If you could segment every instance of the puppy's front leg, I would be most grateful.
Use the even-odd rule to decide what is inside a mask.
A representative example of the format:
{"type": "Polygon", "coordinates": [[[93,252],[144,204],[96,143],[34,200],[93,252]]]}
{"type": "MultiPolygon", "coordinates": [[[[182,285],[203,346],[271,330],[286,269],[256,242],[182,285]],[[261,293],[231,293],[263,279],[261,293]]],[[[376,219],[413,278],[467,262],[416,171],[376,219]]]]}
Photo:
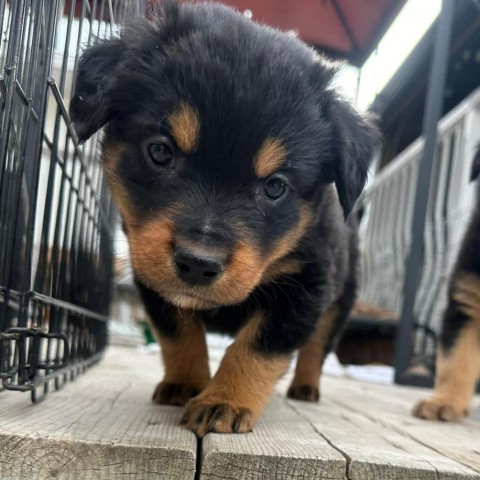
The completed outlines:
{"type": "Polygon", "coordinates": [[[164,378],[157,386],[153,395],[153,400],[157,403],[162,404],[183,406],[190,399],[202,391],[207,385],[210,379],[207,348],[205,338],[204,326],[193,311],[187,310],[179,310],[175,313],[177,328],[174,336],[169,336],[156,332],[156,336],[160,344],[162,357],[165,370],[164,378]]]}
{"type": "Polygon", "coordinates": [[[177,308],[167,304],[154,292],[140,284],[138,284],[142,299],[149,314],[155,336],[161,347],[161,351],[165,373],[163,379],[157,386],[153,395],[154,402],[166,405],[176,405],[183,406],[190,399],[202,391],[207,385],[210,380],[210,375],[204,325],[198,317],[198,314],[191,310],[177,308]]]}
{"type": "Polygon", "coordinates": [[[249,321],[238,334],[233,344],[228,348],[216,374],[205,390],[196,397],[190,400],[186,406],[182,422],[188,428],[196,433],[200,438],[209,432],[216,432],[227,433],[232,432],[241,433],[250,431],[258,417],[264,408],[279,378],[287,368],[291,356],[284,354],[273,354],[260,353],[255,346],[258,337],[264,320],[263,313],[257,312],[249,321]]]}

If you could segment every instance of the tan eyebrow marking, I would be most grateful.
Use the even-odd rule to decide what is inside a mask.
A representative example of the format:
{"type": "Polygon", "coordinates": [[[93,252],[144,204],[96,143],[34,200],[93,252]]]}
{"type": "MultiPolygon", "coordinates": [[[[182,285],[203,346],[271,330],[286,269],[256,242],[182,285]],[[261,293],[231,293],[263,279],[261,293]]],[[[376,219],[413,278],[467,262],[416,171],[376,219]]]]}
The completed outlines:
{"type": "Polygon", "coordinates": [[[254,167],[256,175],[261,178],[267,177],[275,171],[282,163],[286,157],[286,150],[281,139],[268,137],[263,143],[255,155],[254,160],[254,167]]]}
{"type": "Polygon", "coordinates": [[[198,146],[200,134],[200,120],[198,112],[195,108],[183,101],[182,101],[174,112],[168,115],[167,119],[171,129],[171,133],[177,145],[183,153],[187,154],[193,152],[198,146]]]}

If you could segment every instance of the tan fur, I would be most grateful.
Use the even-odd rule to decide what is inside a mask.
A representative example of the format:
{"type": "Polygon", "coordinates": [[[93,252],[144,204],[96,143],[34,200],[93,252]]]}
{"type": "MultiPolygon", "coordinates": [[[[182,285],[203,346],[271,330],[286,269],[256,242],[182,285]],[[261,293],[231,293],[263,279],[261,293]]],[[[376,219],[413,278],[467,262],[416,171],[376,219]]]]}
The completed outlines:
{"type": "Polygon", "coordinates": [[[256,269],[260,262],[255,248],[246,242],[240,242],[233,255],[228,268],[218,281],[211,287],[190,287],[186,285],[177,277],[173,261],[173,232],[175,227],[167,212],[163,216],[136,229],[129,230],[129,239],[133,266],[136,273],[147,286],[156,290],[170,302],[183,308],[202,309],[212,308],[220,304],[238,302],[244,299],[259,281],[262,272],[256,269]]]}
{"type": "Polygon", "coordinates": [[[306,344],[299,350],[294,378],[290,387],[310,386],[318,391],[323,361],[326,354],[326,348],[329,338],[331,332],[339,313],[337,306],[330,306],[327,310],[321,317],[317,324],[316,329],[314,333],[306,344]]]}
{"type": "Polygon", "coordinates": [[[181,102],[177,109],[167,117],[171,129],[171,133],[177,145],[183,153],[188,154],[194,152],[198,145],[200,138],[200,120],[198,112],[195,108],[185,102],[181,102]]]}
{"type": "Polygon", "coordinates": [[[294,250],[305,233],[312,219],[312,213],[310,209],[307,205],[302,205],[300,212],[300,218],[298,224],[294,227],[275,244],[273,245],[268,258],[266,264],[270,265],[294,250]]]}
{"type": "Polygon", "coordinates": [[[161,351],[165,372],[163,382],[186,385],[193,388],[199,392],[206,387],[210,379],[210,374],[208,360],[208,354],[205,336],[205,329],[203,323],[196,317],[194,312],[190,310],[183,310],[179,309],[176,315],[176,319],[178,327],[178,333],[173,337],[168,337],[160,335],[154,327],[153,330],[156,338],[161,347],[161,351]]]}
{"type": "Polygon", "coordinates": [[[127,192],[124,187],[120,178],[117,173],[117,168],[119,160],[125,149],[124,145],[120,144],[105,144],[102,149],[102,157],[104,170],[108,184],[112,193],[113,198],[116,205],[119,210],[122,217],[126,224],[131,226],[135,224],[135,212],[134,212],[127,192]]]}
{"type": "Polygon", "coordinates": [[[432,396],[416,405],[413,413],[417,416],[432,420],[438,420],[457,421],[462,419],[468,412],[469,405],[474,392],[476,382],[480,373],[480,323],[471,321],[461,331],[452,348],[447,352],[440,350],[437,357],[437,371],[434,391],[432,396]]]}
{"type": "Polygon", "coordinates": [[[208,419],[195,428],[195,422],[202,412],[215,405],[227,405],[226,413],[214,422],[215,431],[227,432],[232,431],[232,417],[234,413],[245,409],[249,413],[240,426],[240,431],[247,431],[251,429],[256,420],[263,410],[272,392],[277,381],[287,368],[289,361],[289,356],[263,356],[256,352],[252,346],[263,320],[263,314],[257,313],[238,334],[233,344],[228,348],[217,372],[206,389],[187,404],[184,418],[187,428],[194,429],[198,435],[202,436],[207,433],[208,419]]]}
{"type": "Polygon", "coordinates": [[[236,303],[243,301],[260,282],[263,274],[269,266],[293,250],[304,233],[310,218],[309,210],[304,206],[298,225],[294,228],[274,246],[268,258],[263,260],[259,255],[256,245],[247,240],[243,240],[238,243],[234,251],[227,268],[222,276],[211,287],[188,287],[177,277],[173,261],[172,249],[175,226],[172,219],[176,207],[171,207],[169,211],[161,212],[158,218],[142,225],[131,228],[127,225],[133,268],[141,280],[148,286],[158,291],[168,301],[183,308],[202,309],[213,308],[219,304],[236,303]]]}
{"type": "Polygon", "coordinates": [[[256,175],[261,178],[267,177],[276,171],[282,164],[286,157],[286,150],[279,138],[269,138],[264,141],[254,158],[254,167],[256,175]]]}
{"type": "Polygon", "coordinates": [[[270,282],[275,280],[284,275],[291,275],[296,274],[301,272],[301,263],[294,259],[284,259],[282,258],[271,264],[267,267],[262,277],[262,283],[266,284],[270,282]]]}

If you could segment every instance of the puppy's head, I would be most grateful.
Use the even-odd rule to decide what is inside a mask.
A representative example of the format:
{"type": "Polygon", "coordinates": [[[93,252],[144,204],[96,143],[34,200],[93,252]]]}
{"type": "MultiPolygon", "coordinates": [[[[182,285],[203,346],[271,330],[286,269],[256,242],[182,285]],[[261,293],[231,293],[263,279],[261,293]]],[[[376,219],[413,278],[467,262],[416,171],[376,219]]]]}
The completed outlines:
{"type": "Polygon", "coordinates": [[[327,184],[335,183],[344,212],[348,214],[364,185],[376,135],[371,123],[327,88],[335,70],[299,40],[274,30],[257,25],[227,8],[215,4],[181,5],[168,2],[154,23],[144,21],[125,29],[121,38],[100,43],[85,52],[79,67],[71,112],[81,142],[106,124],[103,146],[104,167],[129,238],[133,267],[139,280],[179,307],[200,309],[241,302],[258,285],[269,268],[296,248],[317,215],[316,207],[327,184]]]}

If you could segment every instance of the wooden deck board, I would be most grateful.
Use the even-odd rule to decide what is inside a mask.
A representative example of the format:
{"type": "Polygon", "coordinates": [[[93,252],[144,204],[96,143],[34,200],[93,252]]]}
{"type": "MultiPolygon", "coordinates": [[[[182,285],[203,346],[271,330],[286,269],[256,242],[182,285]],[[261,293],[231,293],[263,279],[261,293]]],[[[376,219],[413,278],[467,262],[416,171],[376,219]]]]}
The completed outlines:
{"type": "MultiPolygon", "coordinates": [[[[207,434],[201,445],[201,458],[197,460],[197,438],[178,425],[181,408],[153,406],[150,401],[151,393],[162,374],[158,355],[143,355],[130,348],[112,347],[103,362],[58,392],[52,393],[44,403],[32,406],[28,395],[11,392],[0,393],[0,479],[108,479],[112,478],[171,479],[302,479],[395,480],[400,479],[437,480],[480,479],[480,396],[475,398],[471,417],[461,424],[431,423],[412,418],[409,412],[414,402],[427,394],[427,390],[363,383],[343,378],[324,378],[322,385],[322,401],[320,405],[287,401],[283,395],[290,376],[283,378],[275,397],[252,434],[240,435],[207,434]],[[196,472],[197,464],[201,464],[201,472],[196,472]]],[[[215,347],[212,357],[217,365],[222,353],[215,347]]]]}
{"type": "Polygon", "coordinates": [[[362,480],[373,479],[392,480],[413,479],[424,480],[476,478],[476,474],[470,469],[458,463],[419,443],[410,437],[395,429],[389,428],[357,412],[339,405],[329,400],[324,400],[322,405],[308,405],[298,402],[291,402],[294,407],[314,425],[318,432],[328,439],[331,444],[336,446],[348,459],[348,478],[352,480],[362,480]]]}
{"type": "Polygon", "coordinates": [[[468,467],[477,473],[476,478],[480,478],[480,400],[477,395],[472,405],[471,414],[463,422],[456,424],[437,422],[429,422],[413,418],[410,414],[413,404],[419,399],[424,397],[428,394],[428,390],[418,389],[408,389],[396,386],[382,386],[367,384],[358,385],[354,382],[345,381],[332,383],[328,398],[336,398],[340,404],[373,420],[390,430],[395,430],[413,439],[421,445],[427,445],[432,449],[468,467]]]}
{"type": "Polygon", "coordinates": [[[29,395],[12,392],[3,392],[0,396],[0,479],[75,479],[90,480],[120,478],[192,480],[195,474],[196,464],[197,441],[194,435],[179,426],[180,410],[176,408],[152,405],[150,399],[153,388],[161,373],[157,357],[137,355],[136,350],[113,348],[101,364],[93,368],[60,391],[50,394],[46,401],[37,405],[31,405],[29,395]]]}
{"type": "Polygon", "coordinates": [[[310,479],[345,479],[346,459],[322,437],[317,433],[311,425],[289,406],[286,400],[277,395],[272,400],[253,432],[249,434],[235,435],[208,434],[202,442],[202,456],[201,479],[208,480],[219,478],[249,480],[260,479],[264,480],[310,479]]]}

